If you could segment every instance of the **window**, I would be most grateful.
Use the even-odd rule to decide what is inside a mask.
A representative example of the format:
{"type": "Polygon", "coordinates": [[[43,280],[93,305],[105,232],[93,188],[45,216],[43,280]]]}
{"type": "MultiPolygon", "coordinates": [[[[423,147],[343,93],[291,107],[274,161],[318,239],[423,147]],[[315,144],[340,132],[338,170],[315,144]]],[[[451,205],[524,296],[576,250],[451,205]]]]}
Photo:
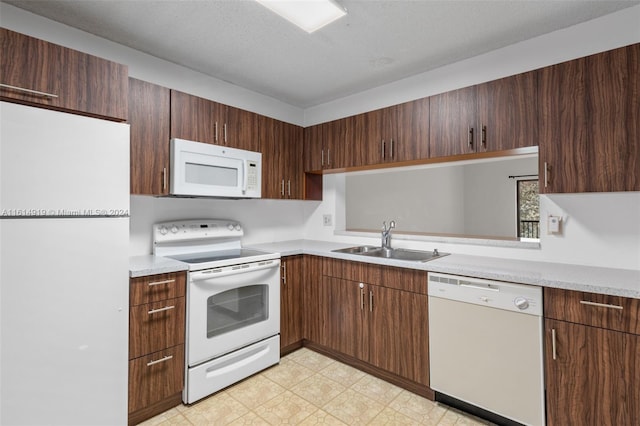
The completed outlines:
{"type": "Polygon", "coordinates": [[[539,238],[539,223],[540,219],[539,206],[539,184],[538,180],[517,180],[517,204],[518,226],[518,238],[539,238]]]}

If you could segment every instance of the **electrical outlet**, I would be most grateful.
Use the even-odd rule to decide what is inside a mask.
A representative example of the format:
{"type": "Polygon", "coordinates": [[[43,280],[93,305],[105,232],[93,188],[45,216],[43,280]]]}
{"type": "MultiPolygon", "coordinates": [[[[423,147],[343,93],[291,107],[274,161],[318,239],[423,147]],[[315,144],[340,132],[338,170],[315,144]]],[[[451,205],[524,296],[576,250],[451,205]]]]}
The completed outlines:
{"type": "Polygon", "coordinates": [[[323,217],[323,225],[326,226],[332,226],[332,215],[330,214],[324,214],[323,217]]]}
{"type": "Polygon", "coordinates": [[[561,227],[562,217],[549,215],[548,217],[547,226],[547,233],[550,234],[560,234],[561,232],[561,227]]]}

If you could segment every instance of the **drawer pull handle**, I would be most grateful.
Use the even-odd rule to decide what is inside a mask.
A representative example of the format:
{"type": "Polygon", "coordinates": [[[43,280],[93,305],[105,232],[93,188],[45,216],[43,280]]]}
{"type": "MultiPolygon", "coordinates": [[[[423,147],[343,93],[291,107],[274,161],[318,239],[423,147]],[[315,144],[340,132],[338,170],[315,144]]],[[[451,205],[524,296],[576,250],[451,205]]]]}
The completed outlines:
{"type": "Polygon", "coordinates": [[[623,310],[623,306],[610,304],[606,304],[588,301],[580,300],[580,304],[592,306],[599,307],[614,309],[623,310]]]}
{"type": "Polygon", "coordinates": [[[35,90],[18,87],[6,84],[4,84],[0,83],[0,87],[18,91],[20,91],[28,93],[45,97],[50,98],[58,98],[58,95],[48,93],[35,90]]]}
{"type": "Polygon", "coordinates": [[[554,329],[551,330],[552,338],[552,356],[553,360],[556,360],[557,358],[556,343],[556,330],[554,329]]]}
{"type": "Polygon", "coordinates": [[[148,362],[146,366],[150,366],[171,360],[174,357],[171,355],[167,356],[166,356],[161,359],[148,362]]]}
{"type": "Polygon", "coordinates": [[[149,316],[150,315],[161,312],[167,311],[175,308],[175,306],[167,306],[167,307],[156,309],[148,311],[149,316]]]}
{"type": "Polygon", "coordinates": [[[153,282],[149,283],[148,286],[153,286],[166,284],[173,283],[177,280],[174,279],[169,280],[153,282]]]}

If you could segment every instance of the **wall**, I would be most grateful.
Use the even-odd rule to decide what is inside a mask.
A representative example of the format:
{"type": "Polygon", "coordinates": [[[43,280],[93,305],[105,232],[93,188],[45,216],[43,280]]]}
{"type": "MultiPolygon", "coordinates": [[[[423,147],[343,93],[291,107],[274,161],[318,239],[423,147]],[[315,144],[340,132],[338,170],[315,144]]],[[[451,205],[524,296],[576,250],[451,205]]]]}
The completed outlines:
{"type": "Polygon", "coordinates": [[[351,174],[346,176],[345,191],[346,229],[380,229],[383,221],[396,220],[397,231],[418,232],[430,232],[463,234],[465,225],[464,216],[464,167],[438,167],[398,171],[393,169],[377,173],[351,174]]]}
{"type": "MultiPolygon", "coordinates": [[[[128,64],[132,76],[296,124],[310,125],[514,74],[633,43],[640,42],[640,5],[634,7],[425,73],[303,111],[281,102],[133,50],[18,9],[0,2],[0,26],[120,62],[128,64]]],[[[560,236],[543,235],[540,250],[486,247],[469,244],[437,243],[440,249],[460,253],[639,269],[640,263],[640,193],[626,193],[541,197],[541,215],[560,215],[565,219],[564,234],[560,236]]],[[[217,215],[241,219],[248,231],[247,242],[264,242],[302,237],[336,241],[377,243],[378,237],[354,237],[334,235],[334,229],[344,229],[344,177],[340,175],[324,176],[325,189],[323,202],[179,200],[131,197],[132,225],[131,254],[150,252],[150,234],[144,234],[153,221],[198,215],[217,215]],[[322,214],[331,214],[334,218],[334,227],[322,226],[322,214]]],[[[407,246],[434,247],[432,242],[401,242],[407,246]]],[[[543,220],[542,233],[547,231],[543,220]]]]}
{"type": "Polygon", "coordinates": [[[250,244],[282,240],[293,240],[302,238],[301,230],[305,223],[304,210],[305,201],[285,200],[222,200],[175,198],[158,198],[146,196],[131,196],[130,207],[131,211],[130,228],[130,255],[137,255],[148,254],[152,252],[152,239],[151,230],[154,223],[179,219],[196,219],[209,218],[232,219],[240,222],[244,228],[243,244],[250,244]]]}
{"type": "Polygon", "coordinates": [[[538,156],[523,158],[484,163],[464,165],[464,234],[514,237],[518,235],[517,214],[517,186],[515,178],[511,180],[508,176],[538,174],[538,156]]]}
{"type": "MultiPolygon", "coordinates": [[[[521,248],[496,245],[480,245],[464,240],[433,238],[407,239],[397,236],[393,238],[393,247],[428,250],[438,249],[443,252],[507,258],[628,269],[640,269],[640,192],[627,193],[598,193],[540,196],[541,231],[539,248],[532,248],[528,245],[521,248]],[[558,235],[547,235],[547,219],[549,215],[560,216],[562,220],[562,233],[558,235]]],[[[324,175],[324,197],[322,203],[310,205],[305,203],[305,238],[332,241],[356,245],[369,244],[379,245],[380,239],[379,233],[352,235],[339,232],[335,234],[334,229],[340,230],[344,214],[344,174],[324,175]],[[322,226],[322,214],[333,214],[336,218],[334,227],[322,226]]]]}

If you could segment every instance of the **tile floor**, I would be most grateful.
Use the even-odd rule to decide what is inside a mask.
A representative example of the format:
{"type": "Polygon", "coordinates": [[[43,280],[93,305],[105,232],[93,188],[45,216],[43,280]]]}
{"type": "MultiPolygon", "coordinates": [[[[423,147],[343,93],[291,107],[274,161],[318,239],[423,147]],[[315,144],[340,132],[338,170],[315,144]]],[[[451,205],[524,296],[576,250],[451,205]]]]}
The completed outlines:
{"type": "Polygon", "coordinates": [[[288,424],[311,425],[461,425],[485,425],[490,424],[443,405],[435,403],[346,365],[304,348],[283,357],[279,365],[275,366],[190,406],[181,405],[144,422],[143,426],[168,425],[268,425],[288,424]]]}

